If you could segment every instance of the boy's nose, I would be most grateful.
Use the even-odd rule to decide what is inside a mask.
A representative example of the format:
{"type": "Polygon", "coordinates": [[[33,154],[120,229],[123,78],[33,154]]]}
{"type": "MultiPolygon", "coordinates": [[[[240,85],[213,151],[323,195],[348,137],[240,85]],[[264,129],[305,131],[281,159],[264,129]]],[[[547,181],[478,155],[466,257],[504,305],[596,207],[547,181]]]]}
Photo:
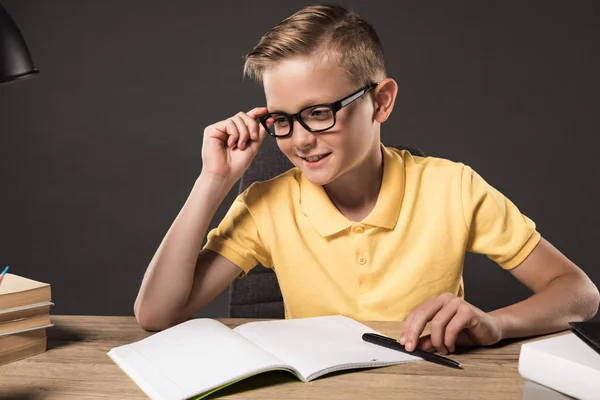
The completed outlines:
{"type": "Polygon", "coordinates": [[[315,144],[316,139],[315,135],[311,132],[306,130],[298,121],[294,121],[293,129],[292,134],[292,138],[294,146],[299,149],[305,149],[311,147],[315,144]]]}

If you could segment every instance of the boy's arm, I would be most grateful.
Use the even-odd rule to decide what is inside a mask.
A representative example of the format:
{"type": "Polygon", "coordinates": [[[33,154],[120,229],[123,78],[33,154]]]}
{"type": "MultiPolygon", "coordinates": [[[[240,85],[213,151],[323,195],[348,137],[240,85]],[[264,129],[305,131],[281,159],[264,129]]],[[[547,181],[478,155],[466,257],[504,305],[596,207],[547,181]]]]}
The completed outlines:
{"type": "Polygon", "coordinates": [[[227,259],[208,250],[200,251],[201,244],[206,236],[207,230],[216,210],[231,188],[231,184],[225,180],[202,173],[197,180],[186,202],[164,238],[148,267],[141,285],[134,307],[135,314],[139,324],[146,330],[163,330],[187,319],[209,302],[230,284],[242,270],[227,259]]]}
{"type": "Polygon", "coordinates": [[[600,299],[598,290],[585,273],[542,237],[540,241],[527,258],[511,271],[520,281],[534,291],[534,295],[525,300],[507,307],[486,313],[453,294],[447,293],[432,297],[412,311],[407,318],[402,330],[400,341],[410,352],[418,346],[427,350],[435,349],[443,353],[453,352],[456,346],[491,345],[503,339],[538,335],[567,329],[569,321],[580,321],[592,318],[598,310],[600,299]],[[431,323],[431,334],[419,339],[427,323],[431,323]]]}
{"type": "Polygon", "coordinates": [[[229,260],[209,250],[201,250],[210,223],[217,209],[233,186],[241,177],[250,165],[266,135],[266,131],[256,121],[257,117],[266,111],[266,107],[258,107],[246,113],[241,112],[227,119],[208,126],[204,131],[202,154],[203,165],[201,173],[184,205],[164,238],[146,271],[134,307],[135,315],[139,324],[147,330],[159,330],[168,328],[189,318],[228,286],[243,270],[229,260]]]}
{"type": "Polygon", "coordinates": [[[569,328],[568,322],[586,320],[592,318],[598,310],[600,296],[597,288],[584,272],[546,240],[542,238],[539,244],[529,256],[517,267],[510,271],[516,278],[533,291],[534,295],[525,300],[507,307],[489,313],[499,319],[502,331],[502,338],[512,338],[536,335],[562,330],[569,328]]]}

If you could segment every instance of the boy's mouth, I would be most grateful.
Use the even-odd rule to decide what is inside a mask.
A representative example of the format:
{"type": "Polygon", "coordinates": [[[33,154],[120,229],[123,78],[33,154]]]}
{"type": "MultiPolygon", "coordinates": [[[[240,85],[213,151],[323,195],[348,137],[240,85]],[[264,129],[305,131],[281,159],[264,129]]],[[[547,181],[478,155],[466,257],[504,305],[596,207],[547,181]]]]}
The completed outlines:
{"type": "Polygon", "coordinates": [[[302,158],[308,161],[313,162],[317,161],[322,158],[323,158],[331,153],[326,153],[326,154],[310,156],[311,157],[304,157],[302,158]]]}
{"type": "Polygon", "coordinates": [[[310,166],[315,166],[321,163],[321,161],[327,158],[331,153],[325,153],[325,154],[309,156],[310,157],[301,157],[305,163],[306,164],[310,166]]]}

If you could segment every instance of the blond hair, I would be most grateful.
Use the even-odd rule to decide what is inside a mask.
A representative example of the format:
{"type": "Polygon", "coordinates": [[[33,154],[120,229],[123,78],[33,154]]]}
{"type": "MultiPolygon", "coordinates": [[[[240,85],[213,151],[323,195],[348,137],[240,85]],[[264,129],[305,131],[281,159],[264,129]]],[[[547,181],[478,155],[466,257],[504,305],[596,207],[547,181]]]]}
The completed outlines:
{"type": "Polygon", "coordinates": [[[333,56],[350,78],[360,86],[378,82],[386,76],[383,48],[379,38],[373,27],[359,15],[338,5],[313,5],[304,8],[279,23],[262,36],[261,40],[245,58],[244,75],[254,79],[261,83],[264,72],[268,67],[284,59],[296,56],[311,56],[322,52],[325,57],[333,56]]]}

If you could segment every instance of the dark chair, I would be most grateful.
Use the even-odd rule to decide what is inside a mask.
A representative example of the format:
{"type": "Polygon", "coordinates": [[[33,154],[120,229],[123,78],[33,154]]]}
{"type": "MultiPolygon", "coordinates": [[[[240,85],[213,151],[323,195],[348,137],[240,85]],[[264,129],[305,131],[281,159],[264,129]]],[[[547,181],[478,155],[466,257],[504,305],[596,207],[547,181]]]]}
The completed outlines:
{"type": "MultiPolygon", "coordinates": [[[[234,280],[229,289],[229,317],[234,318],[284,318],[284,310],[282,294],[274,271],[259,264],[243,278],[234,280]]],[[[291,169],[293,165],[279,149],[275,141],[270,138],[266,138],[251,165],[240,180],[238,193],[243,193],[253,182],[268,180],[291,169]]],[[[423,152],[418,149],[404,146],[392,146],[401,149],[407,149],[412,155],[425,156],[423,152]]]]}

